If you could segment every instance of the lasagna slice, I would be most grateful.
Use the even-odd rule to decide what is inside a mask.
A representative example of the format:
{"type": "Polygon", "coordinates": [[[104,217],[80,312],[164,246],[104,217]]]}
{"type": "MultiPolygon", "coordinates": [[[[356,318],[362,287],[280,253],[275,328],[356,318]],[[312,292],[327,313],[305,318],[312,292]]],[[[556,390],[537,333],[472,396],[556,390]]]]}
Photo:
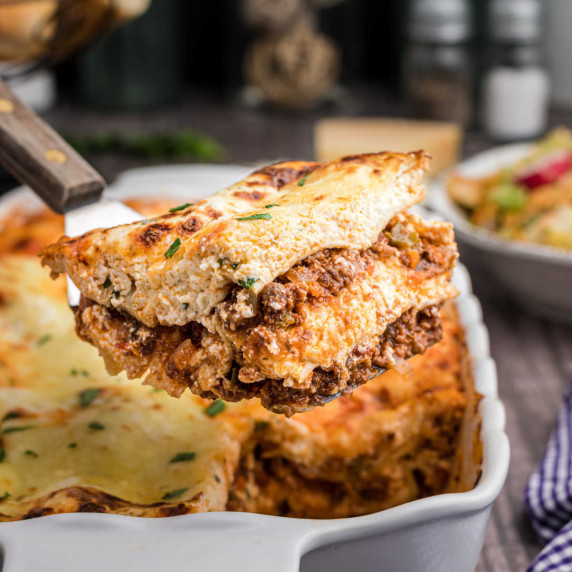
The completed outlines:
{"type": "Polygon", "coordinates": [[[111,374],[125,370],[130,378],[147,376],[145,381],[178,397],[186,388],[203,397],[234,401],[259,397],[265,408],[288,415],[320,405],[362,384],[377,373],[427,349],[442,337],[438,308],[457,293],[449,281],[457,256],[452,227],[444,222],[426,222],[402,211],[423,199],[422,176],[428,165],[427,155],[421,152],[405,154],[383,153],[347,157],[325,164],[298,162],[282,163],[257,171],[243,181],[196,204],[185,204],[156,219],[109,229],[99,229],[76,238],[64,238],[42,251],[42,259],[56,275],[66,272],[84,295],[76,314],[78,334],[98,348],[111,374]]]}

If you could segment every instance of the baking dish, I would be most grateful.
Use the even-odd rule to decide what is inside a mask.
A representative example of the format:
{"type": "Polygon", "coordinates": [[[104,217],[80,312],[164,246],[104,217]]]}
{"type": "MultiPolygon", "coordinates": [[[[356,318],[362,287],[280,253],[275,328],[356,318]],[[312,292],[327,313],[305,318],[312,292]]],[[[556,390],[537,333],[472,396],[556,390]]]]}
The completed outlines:
{"type": "MultiPolygon", "coordinates": [[[[62,514],[25,521],[0,524],[0,542],[5,558],[3,570],[7,572],[52,571],[137,570],[143,572],[167,569],[221,571],[233,567],[255,571],[327,570],[334,572],[353,569],[395,571],[473,571],[478,559],[491,506],[502,486],[508,469],[509,449],[504,427],[504,410],[497,397],[495,366],[489,354],[487,331],[483,326],[479,304],[471,293],[470,279],[465,269],[460,265],[453,278],[461,293],[457,304],[473,362],[473,373],[476,389],[485,396],[480,405],[482,417],[483,473],[476,487],[468,492],[444,494],[419,500],[371,515],[337,520],[302,520],[242,513],[201,513],[163,519],[144,519],[105,514],[62,514]]],[[[184,196],[186,200],[222,187],[244,175],[246,169],[227,167],[178,167],[138,170],[121,178],[112,191],[121,197],[155,195],[159,190],[171,196],[184,196]]],[[[27,199],[25,192],[19,191],[0,202],[0,209],[27,199]]]]}

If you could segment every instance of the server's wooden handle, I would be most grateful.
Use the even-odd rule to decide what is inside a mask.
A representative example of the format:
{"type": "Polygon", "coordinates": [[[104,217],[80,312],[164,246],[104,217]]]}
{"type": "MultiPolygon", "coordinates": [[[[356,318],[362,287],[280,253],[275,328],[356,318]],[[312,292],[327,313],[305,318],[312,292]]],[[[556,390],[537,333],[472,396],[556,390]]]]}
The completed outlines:
{"type": "Polygon", "coordinates": [[[0,80],[0,164],[22,183],[27,185],[43,199],[51,209],[60,214],[80,204],[98,199],[106,186],[102,176],[62,139],[55,131],[19,100],[2,80],[0,80]]]}

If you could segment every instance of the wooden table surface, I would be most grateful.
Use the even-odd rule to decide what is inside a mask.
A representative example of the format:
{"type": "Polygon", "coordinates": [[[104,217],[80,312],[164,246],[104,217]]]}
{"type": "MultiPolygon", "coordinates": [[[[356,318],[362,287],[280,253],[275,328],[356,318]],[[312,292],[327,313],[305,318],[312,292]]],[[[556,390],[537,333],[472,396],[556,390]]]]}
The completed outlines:
{"type": "MultiPolygon", "coordinates": [[[[560,405],[567,381],[572,374],[572,328],[536,319],[517,308],[496,289],[488,277],[472,267],[470,260],[463,260],[471,271],[475,292],[483,306],[485,322],[489,329],[492,352],[497,364],[501,397],[506,407],[508,431],[511,445],[511,463],[507,482],[495,505],[487,532],[483,553],[477,570],[498,572],[524,570],[541,548],[523,512],[522,493],[526,481],[542,454],[560,405]]],[[[62,133],[83,134],[106,129],[171,131],[183,128],[192,128],[217,138],[227,150],[226,162],[252,164],[290,158],[313,158],[313,126],[320,113],[301,115],[271,112],[258,112],[241,108],[226,100],[199,93],[188,94],[181,105],[166,110],[149,113],[120,113],[87,111],[73,104],[60,104],[45,117],[62,133]]],[[[358,101],[350,101],[340,114],[397,115],[400,108],[381,93],[368,92],[358,101]]],[[[93,163],[110,181],[124,169],[144,165],[141,160],[110,156],[91,157],[93,163]]],[[[492,144],[479,136],[468,133],[465,143],[465,155],[469,155],[492,144]]],[[[552,123],[572,125],[572,114],[553,115],[552,123]]]]}

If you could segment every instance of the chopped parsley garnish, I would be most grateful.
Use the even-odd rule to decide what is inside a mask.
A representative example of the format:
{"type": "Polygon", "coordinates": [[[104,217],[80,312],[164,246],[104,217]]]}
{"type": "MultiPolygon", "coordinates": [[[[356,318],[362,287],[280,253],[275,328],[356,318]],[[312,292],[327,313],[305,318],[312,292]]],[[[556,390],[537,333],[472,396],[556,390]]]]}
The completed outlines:
{"type": "Polygon", "coordinates": [[[183,303],[182,304],[182,309],[186,311],[188,309],[189,305],[189,303],[185,302],[183,303]]]}
{"type": "Polygon", "coordinates": [[[269,213],[259,213],[244,217],[240,217],[236,219],[239,221],[245,221],[262,219],[266,220],[270,220],[272,217],[269,213]]]}
{"type": "Polygon", "coordinates": [[[210,405],[205,409],[205,413],[210,417],[214,417],[222,412],[226,409],[226,405],[224,401],[220,399],[217,399],[210,405]]]}
{"type": "Polygon", "coordinates": [[[120,294],[120,291],[113,290],[112,294],[115,299],[119,298],[120,294]]]}
{"type": "Polygon", "coordinates": [[[84,377],[89,377],[89,372],[85,370],[79,370],[75,368],[73,368],[72,370],[71,368],[70,375],[73,376],[81,375],[84,377]]]}
{"type": "Polygon", "coordinates": [[[163,495],[162,500],[171,500],[179,497],[183,494],[188,490],[188,486],[184,488],[178,489],[168,492],[163,495]]]}
{"type": "Polygon", "coordinates": [[[108,288],[112,285],[112,281],[111,281],[110,277],[107,277],[103,284],[103,288],[108,288]]]}
{"type": "Polygon", "coordinates": [[[20,432],[32,429],[35,427],[31,425],[26,425],[28,426],[21,426],[9,427],[1,430],[0,434],[8,434],[13,433],[20,432]]]}
{"type": "Polygon", "coordinates": [[[4,446],[0,446],[0,463],[2,463],[6,458],[6,450],[4,446]]]}
{"type": "Polygon", "coordinates": [[[187,207],[192,206],[193,203],[186,203],[179,206],[169,209],[169,212],[172,213],[189,208],[187,207]]]}
{"type": "Polygon", "coordinates": [[[38,339],[37,344],[38,348],[39,347],[43,345],[52,339],[52,335],[50,334],[46,334],[44,335],[38,339]]]}
{"type": "Polygon", "coordinates": [[[176,463],[194,460],[196,456],[196,452],[182,452],[177,454],[168,462],[172,463],[176,463]]]}
{"type": "Polygon", "coordinates": [[[265,208],[271,208],[281,206],[277,204],[268,204],[270,205],[265,205],[265,208]]]}
{"type": "Polygon", "coordinates": [[[240,278],[237,283],[245,289],[248,290],[253,286],[254,282],[255,284],[258,280],[258,278],[250,278],[250,277],[245,280],[241,280],[240,278]]]}
{"type": "Polygon", "coordinates": [[[20,413],[16,411],[12,411],[7,413],[6,413],[2,419],[2,423],[3,422],[13,419],[19,418],[22,416],[21,413],[20,413]]]}
{"type": "Polygon", "coordinates": [[[307,173],[303,178],[299,180],[297,184],[301,187],[302,186],[304,185],[307,179],[308,175],[307,173]]]}
{"type": "Polygon", "coordinates": [[[5,500],[11,496],[9,492],[5,492],[1,497],[0,495],[0,501],[1,501],[5,500]]]}
{"type": "Polygon", "coordinates": [[[167,259],[171,258],[179,249],[181,245],[181,241],[178,237],[172,244],[169,248],[164,254],[167,259]]]}
{"type": "Polygon", "coordinates": [[[217,483],[221,483],[221,481],[220,477],[216,474],[214,474],[214,478],[217,483]]]}
{"type": "Polygon", "coordinates": [[[94,421],[89,423],[88,427],[93,430],[104,430],[105,428],[105,426],[99,422],[98,421],[94,421]]]}
{"type": "Polygon", "coordinates": [[[98,396],[101,390],[97,388],[89,388],[80,392],[79,397],[80,406],[85,407],[89,406],[98,396]]]}
{"type": "Polygon", "coordinates": [[[228,264],[234,271],[241,264],[239,263],[232,263],[228,258],[224,257],[225,258],[219,258],[218,263],[219,263],[219,267],[222,267],[225,263],[228,264]]]}
{"type": "Polygon", "coordinates": [[[34,458],[38,458],[38,454],[32,450],[29,450],[29,449],[25,451],[25,455],[34,458]]]}
{"type": "Polygon", "coordinates": [[[73,442],[71,443],[69,443],[68,446],[69,449],[73,449],[77,448],[77,443],[73,442]]]}

